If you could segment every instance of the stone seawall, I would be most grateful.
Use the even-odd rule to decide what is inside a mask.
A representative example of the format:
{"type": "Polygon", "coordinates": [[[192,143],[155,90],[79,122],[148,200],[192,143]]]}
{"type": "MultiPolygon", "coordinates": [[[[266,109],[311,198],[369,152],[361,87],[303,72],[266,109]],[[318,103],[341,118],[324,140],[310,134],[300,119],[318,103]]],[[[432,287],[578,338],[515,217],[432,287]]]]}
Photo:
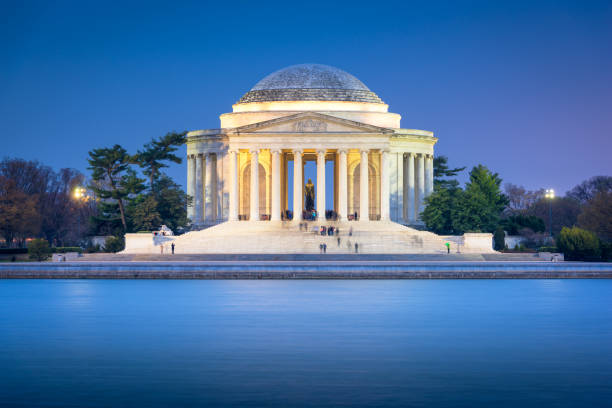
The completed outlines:
{"type": "Polygon", "coordinates": [[[612,263],[542,262],[408,262],[386,261],[318,261],[309,262],[281,261],[209,261],[205,262],[98,262],[24,263],[0,264],[0,279],[549,279],[572,278],[576,279],[589,278],[612,279],[612,263]]]}

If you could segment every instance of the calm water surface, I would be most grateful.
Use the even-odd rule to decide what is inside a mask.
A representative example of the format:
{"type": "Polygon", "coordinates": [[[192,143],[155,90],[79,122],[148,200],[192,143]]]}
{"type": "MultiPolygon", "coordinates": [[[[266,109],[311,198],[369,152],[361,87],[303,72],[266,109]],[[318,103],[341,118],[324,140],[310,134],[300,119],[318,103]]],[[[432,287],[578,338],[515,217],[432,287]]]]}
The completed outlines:
{"type": "Polygon", "coordinates": [[[47,407],[297,407],[301,406],[494,407],[595,407],[612,405],[612,280],[502,280],[386,281],[194,281],[0,280],[0,406],[47,407]]]}

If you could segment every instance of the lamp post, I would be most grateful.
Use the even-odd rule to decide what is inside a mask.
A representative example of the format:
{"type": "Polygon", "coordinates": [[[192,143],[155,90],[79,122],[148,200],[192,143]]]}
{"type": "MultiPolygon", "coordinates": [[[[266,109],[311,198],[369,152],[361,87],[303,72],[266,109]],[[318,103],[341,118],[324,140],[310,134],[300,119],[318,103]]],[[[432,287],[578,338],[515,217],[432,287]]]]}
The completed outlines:
{"type": "Polygon", "coordinates": [[[545,192],[545,198],[547,198],[549,202],[549,230],[550,238],[552,238],[552,201],[555,197],[554,190],[552,189],[547,189],[545,192]]]}

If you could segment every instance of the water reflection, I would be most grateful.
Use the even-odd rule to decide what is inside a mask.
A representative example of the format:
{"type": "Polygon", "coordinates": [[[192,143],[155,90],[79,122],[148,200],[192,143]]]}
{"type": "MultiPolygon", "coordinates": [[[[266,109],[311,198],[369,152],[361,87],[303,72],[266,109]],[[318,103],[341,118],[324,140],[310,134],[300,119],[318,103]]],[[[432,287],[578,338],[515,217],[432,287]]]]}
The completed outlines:
{"type": "Polygon", "coordinates": [[[0,368],[0,406],[195,406],[472,406],[476,405],[537,406],[596,406],[612,396],[612,281],[594,280],[541,281],[537,280],[385,281],[127,281],[69,280],[65,281],[0,281],[0,368]]]}

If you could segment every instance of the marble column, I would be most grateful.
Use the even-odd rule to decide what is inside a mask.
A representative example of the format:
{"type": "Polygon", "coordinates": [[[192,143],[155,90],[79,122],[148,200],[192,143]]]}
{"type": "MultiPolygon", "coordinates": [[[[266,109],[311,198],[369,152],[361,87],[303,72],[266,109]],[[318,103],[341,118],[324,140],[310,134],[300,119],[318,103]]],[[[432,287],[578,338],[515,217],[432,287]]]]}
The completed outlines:
{"type": "Polygon", "coordinates": [[[190,204],[187,209],[188,214],[188,218],[193,222],[195,221],[195,202],[196,180],[196,161],[194,155],[188,155],[187,159],[188,163],[188,170],[187,191],[187,195],[192,198],[191,206],[190,204]]]}
{"type": "Polygon", "coordinates": [[[209,152],[205,157],[205,163],[206,167],[205,172],[204,195],[204,206],[205,220],[207,224],[212,223],[214,214],[213,209],[214,205],[213,198],[213,192],[214,188],[213,183],[213,157],[209,152]]]}
{"type": "Polygon", "coordinates": [[[238,180],[237,159],[237,151],[233,150],[230,150],[229,153],[230,178],[229,181],[230,185],[229,196],[229,221],[238,221],[239,184],[238,180]]]}
{"type": "Polygon", "coordinates": [[[294,164],[294,177],[293,208],[293,221],[300,222],[302,221],[303,197],[303,177],[302,150],[293,150],[294,164]]]}
{"type": "Polygon", "coordinates": [[[425,189],[425,195],[428,196],[433,192],[434,182],[434,178],[433,159],[434,159],[433,155],[427,155],[426,168],[426,173],[427,177],[425,189]]]}
{"type": "Polygon", "coordinates": [[[276,149],[271,150],[272,156],[272,191],[271,214],[271,221],[281,221],[281,175],[280,150],[276,149]]]}
{"type": "Polygon", "coordinates": [[[399,223],[405,223],[405,184],[404,179],[405,159],[404,154],[405,153],[401,152],[396,154],[396,159],[397,163],[393,170],[397,172],[396,177],[396,192],[397,212],[395,213],[396,221],[399,223]]]}
{"type": "Polygon", "coordinates": [[[380,216],[381,220],[389,220],[390,210],[390,200],[389,193],[390,189],[389,164],[389,152],[385,150],[381,150],[381,170],[380,174],[381,182],[381,190],[380,197],[381,205],[380,216]]]}
{"type": "Polygon", "coordinates": [[[318,221],[325,221],[326,217],[325,216],[325,150],[317,150],[317,178],[316,199],[316,203],[317,217],[318,221]]]}
{"type": "Polygon", "coordinates": [[[417,200],[417,211],[416,218],[420,220],[420,214],[423,209],[423,205],[425,186],[424,174],[425,170],[424,161],[424,154],[418,154],[417,159],[417,193],[418,191],[417,200]]]}
{"type": "Polygon", "coordinates": [[[258,157],[259,149],[254,149],[250,151],[251,157],[251,171],[250,194],[250,221],[259,221],[259,164],[258,157]]]}
{"type": "Polygon", "coordinates": [[[360,173],[360,210],[358,215],[360,221],[369,221],[369,177],[368,154],[368,150],[361,150],[360,173]]]}
{"type": "Polygon", "coordinates": [[[196,163],[195,168],[195,198],[194,196],[195,204],[195,219],[196,223],[201,223],[203,214],[203,177],[202,154],[197,154],[195,158],[196,163]]]}
{"type": "Polygon", "coordinates": [[[415,220],[415,157],[414,153],[407,153],[405,172],[404,176],[406,181],[405,185],[406,189],[406,219],[409,224],[414,224],[415,220]]]}
{"type": "Polygon", "coordinates": [[[217,152],[216,155],[215,182],[216,189],[215,200],[215,218],[218,222],[222,222],[224,218],[223,210],[224,208],[224,183],[225,181],[223,176],[224,174],[224,167],[226,161],[224,158],[225,155],[221,152],[217,152]]]}
{"type": "Polygon", "coordinates": [[[339,152],[339,165],[338,186],[339,190],[338,207],[338,216],[341,221],[346,221],[348,212],[347,205],[348,201],[347,196],[347,150],[341,149],[339,152]]]}

